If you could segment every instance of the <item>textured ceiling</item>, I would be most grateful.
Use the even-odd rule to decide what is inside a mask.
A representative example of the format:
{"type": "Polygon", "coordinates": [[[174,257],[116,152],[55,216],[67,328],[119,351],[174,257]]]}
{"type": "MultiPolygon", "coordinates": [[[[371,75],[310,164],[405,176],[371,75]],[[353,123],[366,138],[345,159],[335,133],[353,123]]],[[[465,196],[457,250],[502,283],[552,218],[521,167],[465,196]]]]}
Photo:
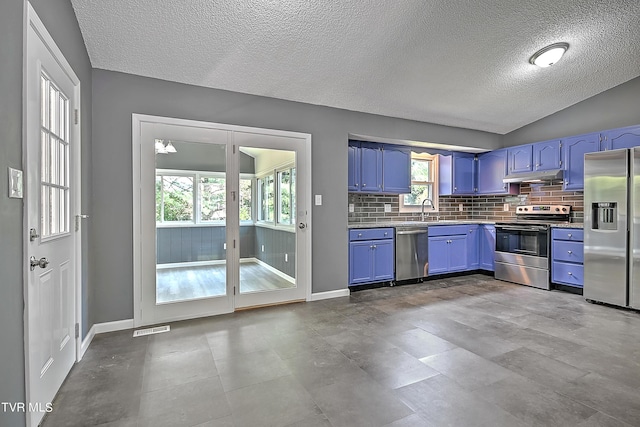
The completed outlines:
{"type": "Polygon", "coordinates": [[[504,134],[562,109],[640,75],[640,1],[636,0],[351,0],[72,0],[93,67],[185,83],[434,123],[488,131],[504,134]],[[561,62],[543,70],[527,63],[529,58],[537,49],[557,41],[567,41],[571,46],[561,62]]]}

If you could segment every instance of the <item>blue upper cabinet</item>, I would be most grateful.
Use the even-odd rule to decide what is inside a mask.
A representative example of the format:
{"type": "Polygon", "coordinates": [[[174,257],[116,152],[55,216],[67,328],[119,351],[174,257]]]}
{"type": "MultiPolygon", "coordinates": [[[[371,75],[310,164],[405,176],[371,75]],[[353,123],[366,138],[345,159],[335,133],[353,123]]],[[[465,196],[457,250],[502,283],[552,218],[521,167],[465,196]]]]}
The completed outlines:
{"type": "Polygon", "coordinates": [[[477,155],[477,194],[517,194],[519,188],[519,184],[508,184],[502,183],[507,171],[507,149],[501,149],[477,155]]]}
{"type": "Polygon", "coordinates": [[[444,155],[439,157],[439,191],[440,195],[472,195],[476,193],[476,158],[475,154],[455,152],[450,155],[444,155]]]}
{"type": "Polygon", "coordinates": [[[640,125],[634,126],[610,130],[603,132],[603,136],[601,144],[601,151],[623,148],[628,148],[640,146],[640,125]]]}
{"type": "Polygon", "coordinates": [[[532,171],[533,149],[533,144],[526,144],[528,145],[523,145],[512,147],[508,149],[508,172],[511,173],[528,172],[532,171]]]}
{"type": "Polygon", "coordinates": [[[403,194],[407,194],[411,193],[411,151],[409,147],[404,147],[389,145],[384,145],[382,155],[382,171],[383,173],[382,186],[384,193],[403,194]]]}
{"type": "Polygon", "coordinates": [[[360,191],[370,193],[382,191],[382,148],[380,144],[362,142],[360,149],[360,170],[361,176],[360,191]]]}
{"type": "Polygon", "coordinates": [[[565,172],[564,175],[564,190],[583,190],[584,186],[584,154],[592,152],[600,151],[600,133],[594,133],[571,137],[564,139],[565,172]]]}
{"type": "Polygon", "coordinates": [[[563,168],[562,167],[562,144],[560,140],[551,140],[535,143],[533,145],[533,171],[543,171],[563,168]]]}
{"type": "Polygon", "coordinates": [[[360,162],[359,158],[360,152],[359,143],[349,143],[348,150],[348,191],[359,191],[360,183],[360,162]]]}
{"type": "Polygon", "coordinates": [[[397,194],[405,194],[410,193],[411,177],[410,171],[411,167],[411,151],[409,147],[405,147],[361,141],[349,141],[348,152],[348,191],[353,192],[397,194]]]}

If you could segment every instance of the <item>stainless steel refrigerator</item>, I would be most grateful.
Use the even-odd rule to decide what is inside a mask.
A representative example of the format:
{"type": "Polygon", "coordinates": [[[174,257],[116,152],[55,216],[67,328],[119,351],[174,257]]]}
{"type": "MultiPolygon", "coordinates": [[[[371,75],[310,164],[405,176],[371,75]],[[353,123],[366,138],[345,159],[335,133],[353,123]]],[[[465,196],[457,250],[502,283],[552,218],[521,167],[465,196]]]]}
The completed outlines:
{"type": "Polygon", "coordinates": [[[584,294],[585,299],[621,306],[640,309],[640,147],[585,154],[584,173],[584,294]]]}

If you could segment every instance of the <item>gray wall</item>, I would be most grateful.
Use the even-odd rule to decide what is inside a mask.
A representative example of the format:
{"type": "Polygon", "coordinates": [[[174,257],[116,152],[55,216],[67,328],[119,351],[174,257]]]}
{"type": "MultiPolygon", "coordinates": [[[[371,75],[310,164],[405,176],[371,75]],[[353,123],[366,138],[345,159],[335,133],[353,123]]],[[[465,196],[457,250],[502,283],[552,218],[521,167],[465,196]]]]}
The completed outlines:
{"type": "Polygon", "coordinates": [[[640,76],[629,81],[535,122],[507,134],[503,138],[504,146],[510,146],[576,135],[614,128],[640,124],[640,76]]]}
{"type": "MultiPolygon", "coordinates": [[[[226,259],[226,253],[224,246],[226,239],[226,226],[193,226],[183,227],[162,227],[156,229],[156,243],[157,255],[156,259],[158,264],[221,260],[226,259]]],[[[255,227],[250,225],[240,227],[240,258],[255,257],[255,227]]]]}
{"type": "Polygon", "coordinates": [[[265,227],[255,226],[255,257],[262,261],[293,278],[296,277],[295,265],[296,245],[296,233],[265,227]],[[285,253],[288,253],[288,261],[285,263],[285,253]],[[264,245],[264,253],[262,250],[262,245],[264,245]]]}
{"type": "MultiPolygon", "coordinates": [[[[23,402],[25,398],[24,384],[23,299],[23,240],[22,201],[8,198],[6,180],[7,167],[22,169],[22,91],[24,16],[26,2],[22,0],[3,0],[0,11],[0,94],[0,173],[2,177],[0,188],[0,269],[2,276],[0,303],[0,362],[0,402],[23,402]]],[[[90,144],[91,128],[91,82],[92,70],[71,3],[67,0],[31,0],[34,8],[82,82],[82,109],[81,114],[83,121],[82,137],[83,149],[83,208],[87,213],[91,204],[90,144]]],[[[91,274],[89,235],[89,229],[84,236],[85,249],[83,259],[85,275],[82,279],[84,294],[83,332],[87,332],[92,323],[89,278],[91,274]]],[[[20,426],[25,424],[24,414],[0,412],[0,426],[20,426]]]]}
{"type": "MultiPolygon", "coordinates": [[[[8,198],[7,167],[22,169],[22,76],[23,44],[23,12],[24,2],[20,0],[4,0],[0,9],[0,93],[0,263],[0,352],[0,402],[25,402],[24,377],[23,308],[22,200],[8,198]]],[[[20,426],[25,424],[24,414],[14,414],[0,410],[0,426],[20,426]]]]}
{"type": "Polygon", "coordinates": [[[435,142],[493,149],[501,146],[501,135],[392,118],[180,84],[103,70],[93,70],[93,134],[94,232],[92,236],[98,243],[92,256],[102,261],[93,270],[94,287],[96,295],[95,321],[102,322],[133,318],[132,203],[131,114],[137,113],[301,132],[312,134],[313,194],[323,194],[323,205],[313,207],[313,293],[346,288],[348,280],[347,201],[347,141],[349,132],[387,138],[435,142]]]}

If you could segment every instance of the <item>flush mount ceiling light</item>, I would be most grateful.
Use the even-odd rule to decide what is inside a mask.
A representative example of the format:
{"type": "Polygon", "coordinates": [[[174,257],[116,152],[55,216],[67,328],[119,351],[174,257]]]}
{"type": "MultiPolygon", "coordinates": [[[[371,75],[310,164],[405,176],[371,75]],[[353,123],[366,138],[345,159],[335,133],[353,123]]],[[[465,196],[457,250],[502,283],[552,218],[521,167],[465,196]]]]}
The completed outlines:
{"type": "Polygon", "coordinates": [[[554,64],[560,60],[569,47],[568,43],[561,42],[559,43],[555,43],[545,47],[533,54],[529,60],[530,63],[543,68],[547,67],[554,64]]]}
{"type": "Polygon", "coordinates": [[[164,140],[158,139],[156,139],[155,142],[155,146],[154,146],[156,155],[157,154],[163,154],[176,153],[177,151],[175,148],[170,140],[165,146],[164,140]]]}

